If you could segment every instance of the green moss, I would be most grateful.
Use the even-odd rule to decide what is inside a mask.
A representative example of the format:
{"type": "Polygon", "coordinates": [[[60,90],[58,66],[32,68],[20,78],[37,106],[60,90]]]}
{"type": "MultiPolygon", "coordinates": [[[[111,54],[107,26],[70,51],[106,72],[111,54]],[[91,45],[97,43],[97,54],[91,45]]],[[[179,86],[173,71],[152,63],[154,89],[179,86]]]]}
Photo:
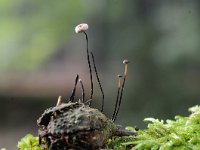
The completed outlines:
{"type": "Polygon", "coordinates": [[[39,143],[39,138],[37,137],[32,136],[34,135],[29,134],[27,135],[23,138],[22,137],[21,141],[19,141],[17,146],[19,150],[42,150],[44,149],[40,148],[39,143]]]}
{"type": "Polygon", "coordinates": [[[167,120],[165,121],[152,118],[148,118],[144,119],[145,122],[149,122],[147,128],[147,129],[138,131],[138,136],[134,137],[133,136],[127,137],[122,137],[114,138],[110,139],[109,143],[108,144],[108,148],[113,149],[120,150],[124,149],[139,150],[195,150],[199,149],[200,145],[200,106],[195,106],[189,109],[191,113],[189,117],[176,116],[174,120],[167,120]]]}

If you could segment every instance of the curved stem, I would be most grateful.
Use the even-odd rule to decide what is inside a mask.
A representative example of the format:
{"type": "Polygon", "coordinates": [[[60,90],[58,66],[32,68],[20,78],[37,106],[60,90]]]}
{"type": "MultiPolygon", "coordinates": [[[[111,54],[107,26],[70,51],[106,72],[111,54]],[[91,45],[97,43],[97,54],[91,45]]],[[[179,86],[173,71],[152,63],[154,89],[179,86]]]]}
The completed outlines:
{"type": "Polygon", "coordinates": [[[101,84],[100,79],[98,75],[97,68],[96,68],[94,56],[92,52],[91,53],[92,59],[94,67],[94,68],[96,75],[97,80],[102,94],[102,103],[101,112],[103,112],[104,106],[104,94],[103,89],[101,84]]]}
{"type": "Polygon", "coordinates": [[[80,85],[81,83],[82,93],[82,103],[84,103],[85,99],[85,92],[82,80],[80,79],[79,78],[80,85]]]}
{"type": "Polygon", "coordinates": [[[74,87],[72,91],[72,96],[71,94],[70,101],[73,102],[74,101],[74,97],[76,92],[76,88],[79,77],[78,73],[75,80],[75,84],[74,87]]]}

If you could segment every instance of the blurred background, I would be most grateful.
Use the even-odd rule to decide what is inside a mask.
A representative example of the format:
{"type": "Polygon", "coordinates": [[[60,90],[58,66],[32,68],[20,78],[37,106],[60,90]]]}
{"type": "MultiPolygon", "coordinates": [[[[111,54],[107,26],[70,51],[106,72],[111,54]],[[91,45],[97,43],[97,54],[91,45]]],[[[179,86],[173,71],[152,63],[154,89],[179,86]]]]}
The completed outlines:
{"type": "MultiPolygon", "coordinates": [[[[105,109],[104,113],[110,118],[113,113],[117,90],[117,74],[124,72],[124,66],[122,62],[125,58],[130,60],[128,74],[123,99],[118,117],[116,123],[125,126],[138,126],[143,129],[146,125],[142,120],[146,117],[153,117],[161,119],[172,119],[176,115],[188,115],[187,108],[200,103],[200,19],[200,1],[196,0],[186,1],[170,0],[166,1],[154,0],[70,0],[64,1],[45,0],[41,1],[33,0],[0,0],[0,107],[0,147],[5,147],[9,150],[15,150],[18,141],[28,133],[31,133],[36,136],[38,127],[36,121],[46,108],[55,105],[59,95],[63,96],[63,100],[69,99],[73,87],[76,74],[79,74],[82,79],[85,86],[87,98],[89,97],[90,88],[89,73],[86,56],[86,43],[84,34],[75,34],[74,27],[78,24],[84,22],[89,24],[89,30],[87,31],[89,38],[89,49],[93,51],[96,59],[96,64],[105,94],[105,109]]],[[[93,107],[101,108],[101,94],[95,79],[93,107]]],[[[77,100],[80,96],[81,90],[79,85],[77,100]]]]}

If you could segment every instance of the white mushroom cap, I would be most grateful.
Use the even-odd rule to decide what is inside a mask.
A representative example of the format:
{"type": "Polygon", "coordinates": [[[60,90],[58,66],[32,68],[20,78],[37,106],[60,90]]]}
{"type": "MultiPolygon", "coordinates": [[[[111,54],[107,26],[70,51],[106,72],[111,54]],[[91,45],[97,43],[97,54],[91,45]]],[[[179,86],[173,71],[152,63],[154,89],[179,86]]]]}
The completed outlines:
{"type": "Polygon", "coordinates": [[[88,25],[89,24],[83,23],[80,24],[75,27],[75,31],[76,33],[80,33],[85,31],[89,28],[88,25]]]}
{"type": "Polygon", "coordinates": [[[128,64],[129,62],[129,60],[125,59],[123,62],[123,64],[128,64]]]}

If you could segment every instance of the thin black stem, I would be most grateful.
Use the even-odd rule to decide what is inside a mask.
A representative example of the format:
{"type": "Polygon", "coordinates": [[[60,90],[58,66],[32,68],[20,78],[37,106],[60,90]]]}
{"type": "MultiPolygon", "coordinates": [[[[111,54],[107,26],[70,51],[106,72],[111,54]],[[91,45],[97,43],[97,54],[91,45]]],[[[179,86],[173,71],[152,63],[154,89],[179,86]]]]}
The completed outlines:
{"type": "Polygon", "coordinates": [[[99,78],[96,66],[94,56],[92,52],[91,53],[93,63],[94,67],[94,68],[96,75],[97,80],[102,94],[102,103],[101,112],[103,112],[104,106],[104,94],[102,86],[100,80],[100,78],[99,78]]]}
{"type": "Polygon", "coordinates": [[[85,99],[85,92],[83,83],[81,79],[79,79],[80,85],[81,83],[82,93],[82,103],[84,103],[85,99]]]}
{"type": "Polygon", "coordinates": [[[116,118],[115,115],[116,117],[116,112],[118,107],[119,99],[120,90],[121,88],[120,83],[121,77],[119,77],[118,82],[118,87],[117,96],[116,100],[115,107],[112,117],[111,121],[112,120],[114,123],[116,118]]]}
{"type": "Polygon", "coordinates": [[[114,122],[115,122],[116,116],[115,118],[118,106],[119,98],[120,88],[118,88],[117,97],[116,101],[115,106],[114,112],[111,120],[114,122]]]}
{"type": "Polygon", "coordinates": [[[124,76],[124,78],[121,91],[119,99],[118,107],[115,115],[114,120],[115,121],[118,114],[121,103],[123,93],[124,89],[125,82],[126,78],[126,76],[124,76]]]}
{"type": "MultiPolygon", "coordinates": [[[[94,98],[93,97],[93,86],[92,73],[91,65],[89,56],[88,43],[88,37],[86,32],[82,32],[84,33],[86,37],[87,47],[87,58],[89,69],[90,75],[91,89],[90,99],[94,98]]],[[[91,104],[91,100],[89,103],[89,107],[91,104]]]]}
{"type": "Polygon", "coordinates": [[[78,73],[75,80],[75,84],[74,87],[72,91],[72,96],[71,94],[70,101],[73,102],[74,101],[74,97],[76,92],[76,88],[79,77],[78,73]]]}

